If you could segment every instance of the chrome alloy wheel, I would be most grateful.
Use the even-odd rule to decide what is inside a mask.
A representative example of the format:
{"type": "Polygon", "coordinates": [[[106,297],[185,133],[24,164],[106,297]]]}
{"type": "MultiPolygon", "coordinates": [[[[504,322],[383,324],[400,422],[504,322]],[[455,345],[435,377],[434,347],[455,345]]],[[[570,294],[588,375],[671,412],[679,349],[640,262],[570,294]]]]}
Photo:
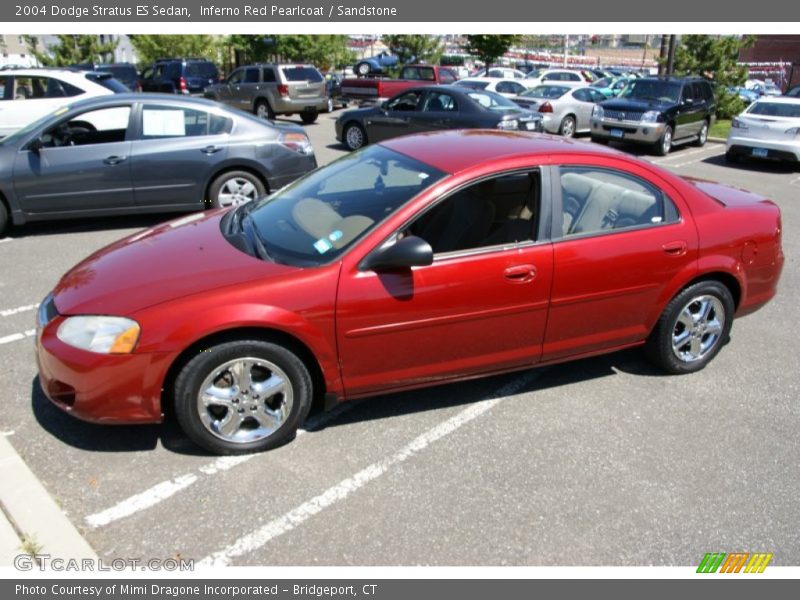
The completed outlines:
{"type": "Polygon", "coordinates": [[[234,443],[248,443],[269,437],[281,427],[291,413],[293,402],[293,390],[288,375],[274,363],[260,358],[244,357],[229,361],[216,368],[202,383],[199,389],[196,406],[202,423],[209,432],[226,441],[234,443]]]}
{"type": "Polygon", "coordinates": [[[223,207],[234,206],[239,205],[254,199],[259,195],[255,185],[250,181],[242,177],[234,177],[224,182],[218,194],[218,206],[223,207]]]}
{"type": "Polygon", "coordinates": [[[347,145],[350,149],[355,150],[361,148],[364,144],[364,136],[361,128],[355,125],[351,125],[347,130],[346,134],[346,141],[347,145]]]}
{"type": "Polygon", "coordinates": [[[711,295],[701,295],[691,299],[680,312],[672,328],[672,351],[681,362],[691,363],[701,360],[706,356],[719,344],[725,323],[726,315],[722,302],[716,297],[711,295]]]}
{"type": "Polygon", "coordinates": [[[672,133],[671,129],[667,128],[663,134],[662,145],[662,152],[664,155],[668,154],[671,148],[672,144],[672,133]]]}

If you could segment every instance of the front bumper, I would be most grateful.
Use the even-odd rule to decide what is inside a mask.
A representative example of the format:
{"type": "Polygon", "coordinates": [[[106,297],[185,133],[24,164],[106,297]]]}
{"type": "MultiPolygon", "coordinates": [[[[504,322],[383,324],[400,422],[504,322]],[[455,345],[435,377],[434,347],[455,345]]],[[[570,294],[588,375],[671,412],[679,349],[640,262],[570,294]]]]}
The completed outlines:
{"type": "Polygon", "coordinates": [[[114,424],[156,423],[162,422],[161,399],[161,389],[167,369],[175,357],[168,353],[157,353],[118,355],[106,355],[84,351],[65,344],[57,338],[56,332],[64,317],[58,316],[37,332],[35,351],[41,388],[51,402],[66,413],[88,422],[114,424]]]}
{"type": "Polygon", "coordinates": [[[610,119],[601,119],[591,118],[591,137],[596,138],[628,142],[654,144],[660,140],[666,126],[666,123],[644,123],[637,121],[621,121],[610,119]]]}
{"type": "Polygon", "coordinates": [[[734,134],[733,129],[726,143],[726,152],[732,155],[795,162],[800,162],[800,139],[775,140],[746,137],[746,135],[734,134]]]}

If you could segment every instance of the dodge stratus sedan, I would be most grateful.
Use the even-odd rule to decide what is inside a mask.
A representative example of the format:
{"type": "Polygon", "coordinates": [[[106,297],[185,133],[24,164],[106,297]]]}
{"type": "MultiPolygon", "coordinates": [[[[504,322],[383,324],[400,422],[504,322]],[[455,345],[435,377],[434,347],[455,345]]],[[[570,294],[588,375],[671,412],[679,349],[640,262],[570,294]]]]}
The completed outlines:
{"type": "Polygon", "coordinates": [[[783,262],[780,211],[774,203],[754,194],[707,181],[685,180],[658,167],[610,149],[521,132],[471,130],[409,136],[366,147],[308,175],[270,197],[235,207],[196,214],[146,230],[98,251],[68,272],[40,305],[36,346],[41,386],[55,405],[81,419],[105,423],[152,423],[161,421],[169,404],[188,437],[212,452],[227,454],[269,449],[292,439],[316,397],[327,405],[380,393],[555,363],[641,345],[651,360],[671,374],[691,373],[705,367],[727,342],[733,319],[755,311],[774,297],[783,262]]]}

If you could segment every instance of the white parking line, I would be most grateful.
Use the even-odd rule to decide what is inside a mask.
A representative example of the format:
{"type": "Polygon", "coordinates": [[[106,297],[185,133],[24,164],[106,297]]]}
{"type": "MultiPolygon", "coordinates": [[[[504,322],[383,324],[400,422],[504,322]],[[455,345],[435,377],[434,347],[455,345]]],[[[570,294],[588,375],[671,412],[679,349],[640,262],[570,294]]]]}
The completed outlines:
{"type": "Polygon", "coordinates": [[[0,238],[0,244],[5,243],[7,243],[12,241],[16,238],[12,238],[7,237],[3,238],[0,238]]]}
{"type": "MultiPolygon", "coordinates": [[[[105,510],[86,516],[85,521],[90,527],[95,528],[101,527],[113,522],[154,506],[196,483],[203,476],[212,476],[220,472],[225,471],[260,456],[258,453],[245,455],[220,457],[211,463],[198,468],[197,473],[188,473],[157,484],[140,493],[134,495],[105,510]]],[[[348,402],[339,405],[326,413],[322,413],[308,420],[302,429],[298,430],[297,435],[320,428],[352,408],[356,403],[348,402]]]]}
{"type": "Polygon", "coordinates": [[[5,317],[32,310],[36,309],[40,305],[37,303],[8,309],[0,310],[0,316],[5,317]]]}
{"type": "Polygon", "coordinates": [[[713,146],[708,146],[696,150],[679,152],[669,155],[665,157],[652,160],[655,164],[662,164],[675,159],[682,159],[689,156],[707,152],[710,150],[712,155],[721,149],[713,146]]]}
{"type": "Polygon", "coordinates": [[[538,372],[530,371],[501,388],[490,398],[472,404],[452,417],[430,429],[393,454],[378,462],[372,464],[267,524],[237,540],[222,550],[214,553],[199,562],[200,566],[228,566],[235,558],[256,550],[264,546],[274,539],[296,528],[312,517],[329,507],[343,500],[361,488],[385,474],[393,467],[400,464],[419,453],[435,442],[454,432],[466,424],[486,413],[505,398],[518,392],[537,376],[538,372]]]}
{"type": "Polygon", "coordinates": [[[0,338],[0,345],[9,343],[21,340],[27,337],[31,337],[35,335],[35,329],[31,329],[20,333],[11,334],[4,337],[0,338]]]}
{"type": "Polygon", "coordinates": [[[800,185],[800,177],[798,177],[790,181],[790,185],[800,185]]]}

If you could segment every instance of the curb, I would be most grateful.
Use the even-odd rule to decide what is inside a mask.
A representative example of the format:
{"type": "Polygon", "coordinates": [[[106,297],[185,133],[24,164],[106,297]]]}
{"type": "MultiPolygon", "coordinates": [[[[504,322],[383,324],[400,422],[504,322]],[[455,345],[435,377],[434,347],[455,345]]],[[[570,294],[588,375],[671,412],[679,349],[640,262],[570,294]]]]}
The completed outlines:
{"type": "Polygon", "coordinates": [[[707,140],[709,142],[721,144],[726,144],[728,139],[724,138],[712,137],[708,137],[707,140]]]}
{"type": "Polygon", "coordinates": [[[97,559],[97,555],[4,436],[0,436],[0,479],[3,483],[0,490],[0,567],[13,565],[14,556],[22,554],[20,535],[28,536],[39,545],[41,554],[66,560],[97,559]]]}

